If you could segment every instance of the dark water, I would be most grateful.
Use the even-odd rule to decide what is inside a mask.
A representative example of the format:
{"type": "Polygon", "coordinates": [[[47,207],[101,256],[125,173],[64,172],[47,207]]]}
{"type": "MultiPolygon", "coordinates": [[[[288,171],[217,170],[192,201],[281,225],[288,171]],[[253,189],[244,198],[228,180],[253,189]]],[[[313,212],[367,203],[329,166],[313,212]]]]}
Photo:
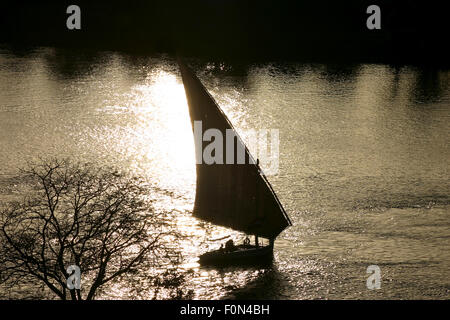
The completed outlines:
{"type": "MultiPolygon", "coordinates": [[[[450,298],[450,225],[449,132],[450,108],[449,71],[415,67],[361,64],[353,65],[298,64],[260,64],[241,66],[192,61],[200,77],[245,139],[248,131],[262,129],[279,129],[279,173],[268,177],[294,224],[280,235],[275,244],[275,262],[271,268],[238,269],[234,268],[219,270],[200,268],[195,261],[196,256],[208,248],[217,247],[221,243],[207,240],[230,234],[237,240],[243,239],[240,234],[204,223],[191,217],[195,188],[195,166],[193,141],[184,91],[175,61],[169,57],[130,56],[116,53],[75,54],[48,48],[18,54],[0,50],[0,200],[11,200],[19,194],[9,180],[26,161],[42,156],[61,156],[94,162],[100,166],[113,165],[131,174],[137,174],[172,192],[171,196],[161,196],[158,203],[161,208],[180,212],[177,224],[182,231],[191,235],[192,241],[183,244],[187,256],[184,268],[193,272],[185,286],[194,289],[196,298],[345,299],[383,299],[450,298]],[[381,268],[382,284],[380,290],[368,290],[366,269],[371,264],[381,268]]],[[[110,288],[103,298],[129,298],[126,290],[110,288]]],[[[14,297],[26,296],[18,290],[14,297]]]]}

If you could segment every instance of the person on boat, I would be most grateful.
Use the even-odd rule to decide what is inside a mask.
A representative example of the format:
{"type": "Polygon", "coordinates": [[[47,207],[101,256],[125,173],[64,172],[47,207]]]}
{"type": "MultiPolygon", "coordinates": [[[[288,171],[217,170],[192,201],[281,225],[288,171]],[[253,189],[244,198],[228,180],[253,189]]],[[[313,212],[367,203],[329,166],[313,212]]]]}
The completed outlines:
{"type": "Polygon", "coordinates": [[[231,239],[227,241],[225,245],[225,250],[228,252],[232,252],[236,250],[236,246],[234,244],[233,240],[231,239]]]}

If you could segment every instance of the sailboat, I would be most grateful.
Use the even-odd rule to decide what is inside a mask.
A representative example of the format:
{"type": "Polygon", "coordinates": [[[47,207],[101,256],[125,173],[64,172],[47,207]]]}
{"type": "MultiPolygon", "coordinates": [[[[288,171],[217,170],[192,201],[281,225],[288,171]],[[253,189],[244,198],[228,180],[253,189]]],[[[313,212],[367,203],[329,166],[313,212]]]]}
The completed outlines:
{"type": "Polygon", "coordinates": [[[259,160],[255,161],[248,149],[228,118],[195,74],[184,62],[178,59],[179,64],[188,104],[191,123],[195,136],[195,124],[201,123],[201,134],[210,129],[220,130],[223,137],[227,137],[227,130],[233,133],[235,141],[234,150],[230,151],[223,143],[223,159],[230,159],[234,160],[208,164],[201,160],[203,150],[210,143],[201,139],[195,139],[197,180],[195,201],[193,215],[199,219],[255,236],[255,244],[250,244],[248,238],[240,245],[232,245],[202,254],[199,258],[199,262],[204,265],[208,264],[249,263],[271,260],[273,256],[273,247],[275,239],[284,229],[292,224],[288,216],[273,189],[259,165],[259,160]],[[245,162],[237,159],[239,150],[244,150],[245,156],[245,162]],[[269,239],[269,245],[260,245],[258,237],[269,239]]]}

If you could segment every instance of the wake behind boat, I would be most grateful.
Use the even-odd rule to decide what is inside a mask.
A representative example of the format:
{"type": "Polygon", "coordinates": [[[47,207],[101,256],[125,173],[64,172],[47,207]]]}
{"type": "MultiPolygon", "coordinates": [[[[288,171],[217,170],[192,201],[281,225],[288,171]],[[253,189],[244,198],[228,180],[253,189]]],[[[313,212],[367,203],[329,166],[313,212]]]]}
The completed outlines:
{"type": "Polygon", "coordinates": [[[243,245],[235,246],[231,240],[227,242],[226,246],[214,251],[206,253],[200,256],[200,263],[207,264],[250,263],[271,260],[273,256],[273,245],[276,238],[291,222],[269,182],[259,166],[259,161],[255,161],[230,121],[194,73],[183,62],[179,61],[180,68],[187,99],[192,127],[195,135],[200,128],[202,137],[205,132],[211,129],[221,133],[224,138],[231,132],[235,143],[234,147],[230,149],[223,147],[220,152],[226,161],[207,163],[203,162],[203,150],[210,144],[202,139],[195,139],[197,181],[195,202],[193,214],[200,219],[246,233],[255,236],[255,245],[250,245],[248,238],[243,245]],[[263,246],[259,244],[258,237],[263,237],[269,239],[269,245],[263,246]],[[245,159],[239,158],[238,150],[243,150],[245,159]]]}

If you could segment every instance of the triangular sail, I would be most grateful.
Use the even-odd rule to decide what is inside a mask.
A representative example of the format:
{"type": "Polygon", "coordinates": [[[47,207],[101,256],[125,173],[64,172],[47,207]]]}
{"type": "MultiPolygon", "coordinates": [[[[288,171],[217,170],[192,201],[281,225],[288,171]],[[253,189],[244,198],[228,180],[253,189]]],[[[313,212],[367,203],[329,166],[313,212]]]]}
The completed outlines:
{"type": "MultiPolygon", "coordinates": [[[[227,129],[231,129],[236,136],[234,155],[235,164],[226,164],[227,152],[225,140],[223,144],[223,164],[206,164],[197,162],[196,168],[197,172],[197,186],[194,210],[194,216],[207,221],[247,233],[274,239],[278,234],[291,224],[287,215],[267,179],[255,162],[245,145],[226,116],[196,76],[186,65],[179,61],[180,68],[188,102],[191,121],[194,130],[194,121],[201,121],[202,134],[209,129],[216,129],[220,131],[225,139],[227,129]],[[237,164],[237,154],[241,147],[245,150],[245,164],[237,164]]],[[[210,142],[195,138],[196,150],[203,150],[210,142]]]]}

